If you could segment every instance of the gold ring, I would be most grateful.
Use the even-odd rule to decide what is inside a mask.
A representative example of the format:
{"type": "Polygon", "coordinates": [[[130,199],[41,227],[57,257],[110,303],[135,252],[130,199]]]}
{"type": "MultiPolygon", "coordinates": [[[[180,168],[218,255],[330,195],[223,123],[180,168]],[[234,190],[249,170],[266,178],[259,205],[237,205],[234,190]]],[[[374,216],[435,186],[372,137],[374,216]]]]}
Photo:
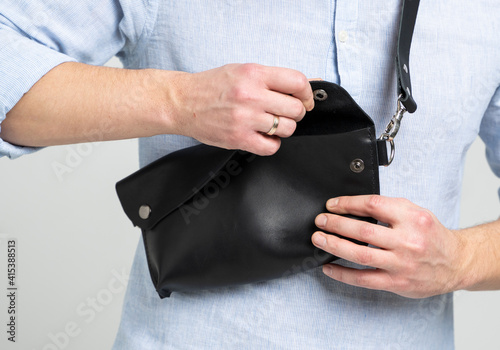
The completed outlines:
{"type": "Polygon", "coordinates": [[[273,124],[271,128],[267,133],[267,135],[272,136],[276,131],[278,127],[279,123],[279,117],[274,115],[273,124]]]}

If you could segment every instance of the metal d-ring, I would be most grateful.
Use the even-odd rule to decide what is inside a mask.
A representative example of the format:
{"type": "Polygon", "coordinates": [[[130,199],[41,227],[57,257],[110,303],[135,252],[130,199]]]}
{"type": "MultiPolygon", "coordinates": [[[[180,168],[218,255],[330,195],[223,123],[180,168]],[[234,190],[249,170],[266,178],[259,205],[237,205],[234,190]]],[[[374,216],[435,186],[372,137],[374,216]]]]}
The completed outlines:
{"type": "Polygon", "coordinates": [[[395,154],[395,144],[393,139],[392,138],[389,142],[391,147],[390,155],[387,166],[386,167],[390,165],[392,162],[394,158],[395,154]]]}

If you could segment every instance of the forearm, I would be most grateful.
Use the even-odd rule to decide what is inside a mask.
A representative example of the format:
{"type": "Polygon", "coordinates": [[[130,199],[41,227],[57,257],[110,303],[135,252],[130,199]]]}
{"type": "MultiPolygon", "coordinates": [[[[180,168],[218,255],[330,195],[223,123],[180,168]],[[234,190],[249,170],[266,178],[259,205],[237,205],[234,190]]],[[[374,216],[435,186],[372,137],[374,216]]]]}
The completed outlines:
{"type": "Polygon", "coordinates": [[[232,149],[241,149],[261,155],[275,154],[280,145],[280,137],[290,137],[295,130],[296,124],[314,105],[311,87],[306,77],[301,73],[291,69],[250,64],[233,64],[194,74],[153,69],[131,70],[92,66],[76,63],[64,63],[54,68],[35,84],[10,111],[2,124],[1,138],[11,143],[23,146],[44,146],[91,141],[100,141],[151,136],[159,134],[178,134],[192,137],[206,144],[232,149]],[[277,114],[281,121],[273,136],[267,135],[277,114]]]}
{"type": "Polygon", "coordinates": [[[461,289],[472,290],[500,290],[500,219],[493,222],[457,231],[456,232],[460,238],[463,261],[463,278],[461,282],[461,289]]]}
{"type": "Polygon", "coordinates": [[[68,62],[55,67],[34,85],[10,111],[1,126],[1,138],[11,143],[24,146],[45,146],[92,141],[103,141],[147,136],[174,132],[166,96],[169,94],[168,85],[158,86],[165,81],[170,81],[173,87],[178,76],[185,73],[150,70],[131,70],[94,66],[78,63],[68,62]]]}

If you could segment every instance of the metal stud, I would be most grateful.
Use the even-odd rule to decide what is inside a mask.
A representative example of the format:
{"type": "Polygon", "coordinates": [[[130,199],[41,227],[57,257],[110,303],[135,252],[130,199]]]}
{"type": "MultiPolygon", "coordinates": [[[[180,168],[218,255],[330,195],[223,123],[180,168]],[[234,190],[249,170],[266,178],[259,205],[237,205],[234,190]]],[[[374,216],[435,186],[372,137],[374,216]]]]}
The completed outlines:
{"type": "Polygon", "coordinates": [[[350,169],[355,173],[361,173],[364,169],[365,168],[364,161],[360,159],[354,159],[350,164],[350,169]]]}
{"type": "Polygon", "coordinates": [[[319,101],[325,101],[328,97],[328,95],[325,90],[321,89],[316,89],[318,90],[314,90],[313,94],[314,96],[314,100],[319,101]]]}
{"type": "Polygon", "coordinates": [[[139,217],[144,220],[148,219],[150,215],[151,211],[151,208],[147,205],[142,205],[139,209],[139,217]]]}
{"type": "Polygon", "coordinates": [[[408,68],[406,64],[404,64],[403,67],[404,71],[408,74],[408,68]]]}

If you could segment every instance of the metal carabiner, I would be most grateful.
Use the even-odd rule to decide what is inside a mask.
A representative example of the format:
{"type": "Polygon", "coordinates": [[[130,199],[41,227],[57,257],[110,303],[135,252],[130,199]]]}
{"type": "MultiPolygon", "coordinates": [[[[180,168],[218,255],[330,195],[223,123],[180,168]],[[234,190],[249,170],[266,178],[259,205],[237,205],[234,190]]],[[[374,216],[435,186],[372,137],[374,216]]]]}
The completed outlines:
{"type": "Polygon", "coordinates": [[[379,138],[379,140],[383,140],[389,142],[391,147],[391,151],[388,163],[386,166],[389,166],[392,162],[394,158],[395,154],[395,147],[394,140],[400,128],[402,117],[403,119],[404,113],[408,110],[401,104],[401,96],[399,96],[397,104],[397,110],[395,114],[387,126],[384,132],[379,138]]]}
{"type": "Polygon", "coordinates": [[[404,114],[407,110],[406,109],[402,104],[400,99],[398,99],[397,106],[397,110],[395,114],[387,126],[385,130],[384,134],[387,135],[389,140],[393,140],[396,136],[400,128],[402,118],[403,118],[404,114]]]}

